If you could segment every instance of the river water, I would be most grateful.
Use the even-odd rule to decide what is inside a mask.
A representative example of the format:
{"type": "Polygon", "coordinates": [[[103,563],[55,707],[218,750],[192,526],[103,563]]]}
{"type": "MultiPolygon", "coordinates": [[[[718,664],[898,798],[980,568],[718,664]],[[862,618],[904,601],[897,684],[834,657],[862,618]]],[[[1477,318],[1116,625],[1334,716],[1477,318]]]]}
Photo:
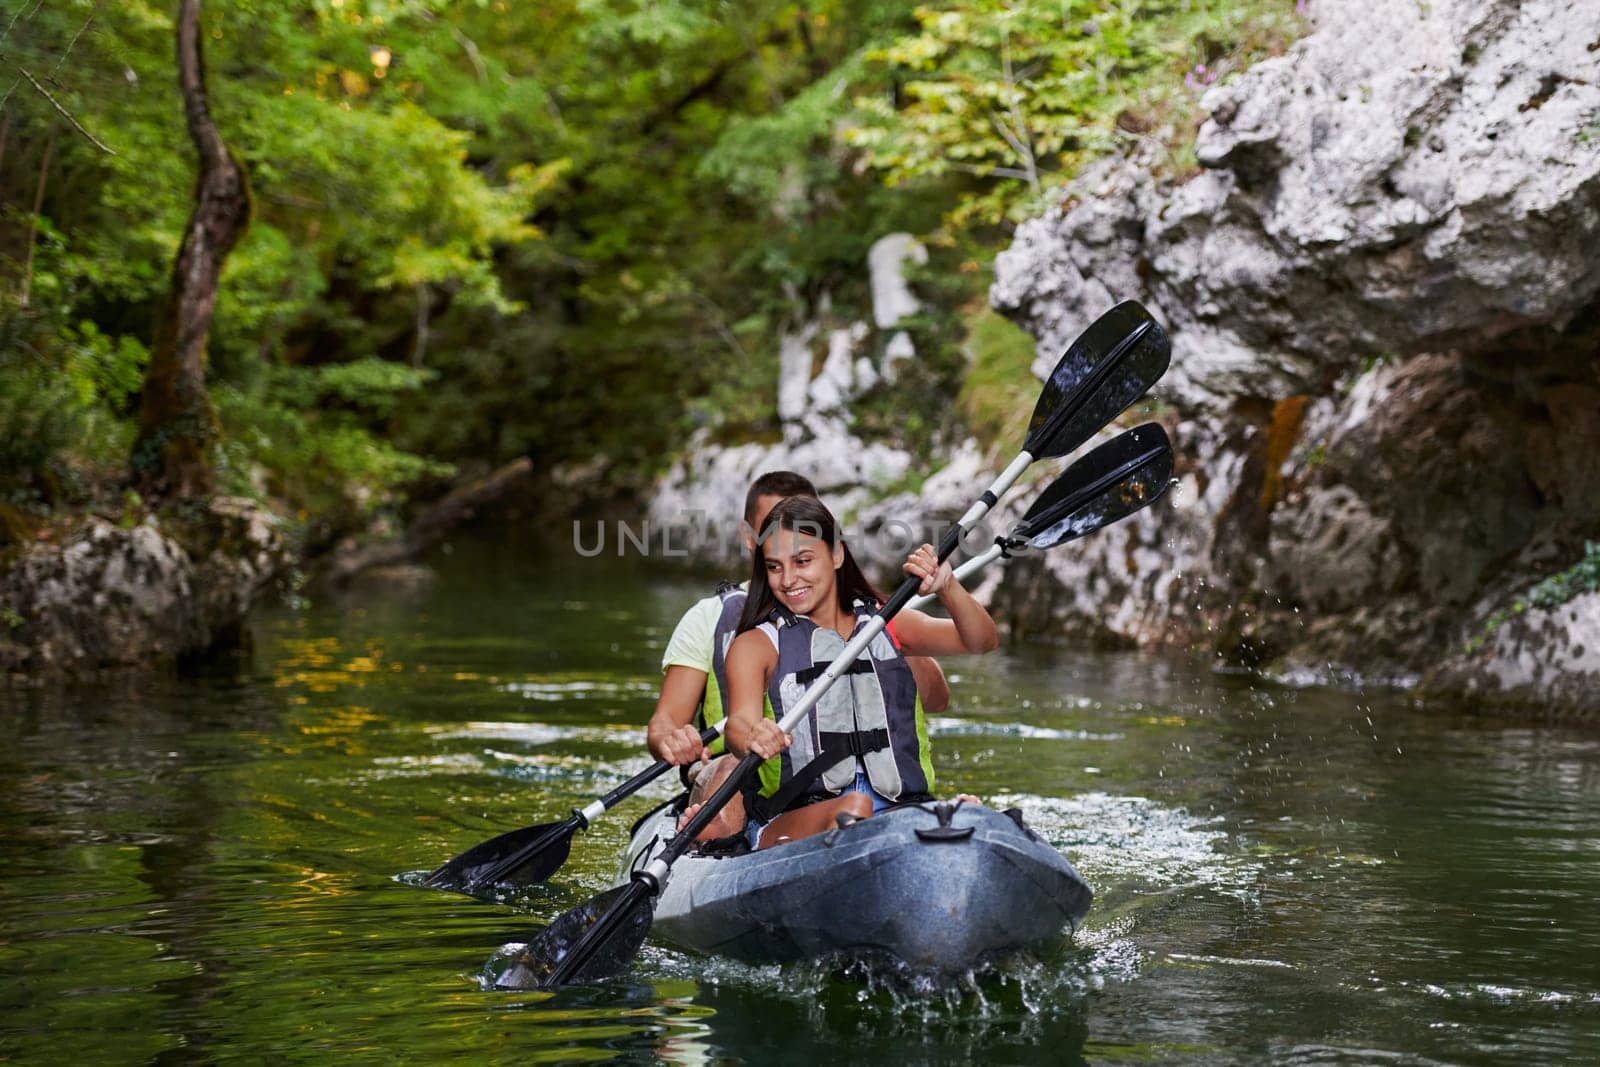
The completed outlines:
{"type": "Polygon", "coordinates": [[[678,615],[708,583],[510,546],[464,542],[438,561],[445,580],[431,594],[380,591],[344,602],[265,610],[253,622],[257,648],[240,676],[0,694],[0,1059],[53,1063],[68,1055],[107,1063],[470,1058],[473,1062],[839,1062],[1548,1063],[1591,1061],[1600,1042],[1600,733],[1412,708],[1396,693],[1280,688],[1168,658],[1031,646],[947,664],[956,696],[933,726],[940,785],[1016,806],[1077,865],[1098,893],[1086,926],[1073,941],[941,989],[912,988],[892,974],[815,965],[755,967],[705,960],[653,942],[625,980],[552,994],[486,992],[480,974],[491,953],[606,885],[640,797],[582,835],[557,878],[506,905],[416,888],[413,874],[505,828],[560,816],[649,764],[642,743],[663,645],[678,615]]]}

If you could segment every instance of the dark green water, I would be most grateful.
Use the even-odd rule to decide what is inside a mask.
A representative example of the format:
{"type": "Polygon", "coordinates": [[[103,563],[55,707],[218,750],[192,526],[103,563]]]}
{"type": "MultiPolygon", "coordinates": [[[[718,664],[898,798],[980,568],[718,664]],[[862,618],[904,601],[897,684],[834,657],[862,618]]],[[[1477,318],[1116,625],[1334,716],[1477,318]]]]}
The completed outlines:
{"type": "Polygon", "coordinates": [[[705,583],[613,571],[595,562],[464,545],[442,563],[446,582],[428,597],[381,596],[259,616],[254,664],[244,678],[0,695],[0,1058],[26,1062],[383,1060],[761,1062],[1091,1062],[1540,1063],[1589,1061],[1600,1040],[1600,736],[1571,729],[1413,712],[1392,695],[1272,688],[1157,658],[1027,648],[949,665],[957,696],[935,731],[940,784],[1019,806],[1078,865],[1099,894],[1087,927],[1072,944],[944,991],[909,991],[884,975],[848,980],[818,966],[753,968],[699,959],[653,944],[625,982],[557,994],[484,992],[477,974],[493,950],[606,884],[638,799],[581,837],[564,872],[514,908],[418,889],[401,879],[507,827],[560,815],[647,765],[641,736],[669,628],[705,583]]]}

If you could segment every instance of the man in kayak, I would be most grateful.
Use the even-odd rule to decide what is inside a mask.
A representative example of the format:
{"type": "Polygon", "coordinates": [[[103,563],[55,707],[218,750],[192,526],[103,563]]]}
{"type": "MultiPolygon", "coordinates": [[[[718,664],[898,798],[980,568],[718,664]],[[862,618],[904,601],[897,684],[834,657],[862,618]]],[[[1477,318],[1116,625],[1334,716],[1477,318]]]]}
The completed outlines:
{"type": "MultiPolygon", "coordinates": [[[[689,768],[690,804],[700,803],[732,769],[733,761],[719,760],[708,766],[709,759],[726,751],[721,738],[704,751],[699,731],[724,717],[727,700],[724,661],[745,605],[745,588],[724,582],[717,593],[696,603],[680,619],[663,654],[663,680],[658,701],[647,728],[647,745],[652,755],[663,762],[689,768]]],[[[772,508],[789,497],[818,498],[814,485],[799,473],[779,470],[762,474],[748,487],[740,530],[747,552],[756,552],[754,531],[762,529],[772,508]]],[[[949,687],[936,661],[915,656],[910,663],[925,711],[942,712],[948,704],[949,687]]],[[[746,815],[742,801],[736,797],[701,836],[702,841],[730,836],[744,829],[746,815]]]]}
{"type": "Polygon", "coordinates": [[[895,618],[895,634],[880,633],[852,666],[823,696],[805,726],[787,735],[776,724],[842,650],[859,621],[875,612],[885,600],[863,576],[829,511],[816,498],[796,496],[773,506],[757,539],[748,596],[725,666],[729,699],[728,746],[739,757],[753,752],[764,759],[747,834],[753,847],[765,847],[830,829],[841,814],[864,818],[893,805],[930,799],[934,776],[926,722],[907,657],[986,653],[998,647],[998,631],[987,610],[960,586],[947,563],[940,563],[930,544],[910,554],[902,569],[921,580],[920,594],[937,596],[950,618],[940,620],[910,609],[895,618]]]}

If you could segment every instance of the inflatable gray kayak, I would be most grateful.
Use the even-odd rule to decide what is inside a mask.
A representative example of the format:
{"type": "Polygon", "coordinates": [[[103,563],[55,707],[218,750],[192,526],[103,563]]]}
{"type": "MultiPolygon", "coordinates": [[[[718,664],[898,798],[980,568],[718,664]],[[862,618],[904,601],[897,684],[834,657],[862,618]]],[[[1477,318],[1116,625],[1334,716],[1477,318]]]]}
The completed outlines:
{"type": "MultiPolygon", "coordinates": [[[[675,863],[655,907],[652,931],[690,950],[753,962],[787,961],[843,953],[886,953],[921,973],[958,974],[992,954],[1052,941],[1078,928],[1093,894],[1071,863],[1025,826],[1019,815],[974,805],[929,804],[895,809],[810,838],[754,852],[717,857],[689,853],[675,863]]],[[[621,884],[637,866],[648,862],[673,834],[677,816],[666,808],[646,817],[636,827],[617,879],[621,884]]]]}

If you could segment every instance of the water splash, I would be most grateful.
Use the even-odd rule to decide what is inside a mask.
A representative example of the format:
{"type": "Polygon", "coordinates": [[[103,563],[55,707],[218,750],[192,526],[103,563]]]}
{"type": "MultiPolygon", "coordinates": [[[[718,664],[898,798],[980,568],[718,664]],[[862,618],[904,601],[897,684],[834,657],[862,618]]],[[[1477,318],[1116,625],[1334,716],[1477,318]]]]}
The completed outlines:
{"type": "Polygon", "coordinates": [[[1144,797],[1088,792],[1067,799],[1003,793],[994,798],[995,806],[1021,808],[1028,823],[1054,846],[1066,853],[1094,886],[1113,883],[1124,888],[1161,889],[1204,888],[1255,903],[1262,868],[1236,844],[1230,834],[1214,827],[1213,820],[1196,817],[1181,808],[1168,807],[1144,797]]]}

